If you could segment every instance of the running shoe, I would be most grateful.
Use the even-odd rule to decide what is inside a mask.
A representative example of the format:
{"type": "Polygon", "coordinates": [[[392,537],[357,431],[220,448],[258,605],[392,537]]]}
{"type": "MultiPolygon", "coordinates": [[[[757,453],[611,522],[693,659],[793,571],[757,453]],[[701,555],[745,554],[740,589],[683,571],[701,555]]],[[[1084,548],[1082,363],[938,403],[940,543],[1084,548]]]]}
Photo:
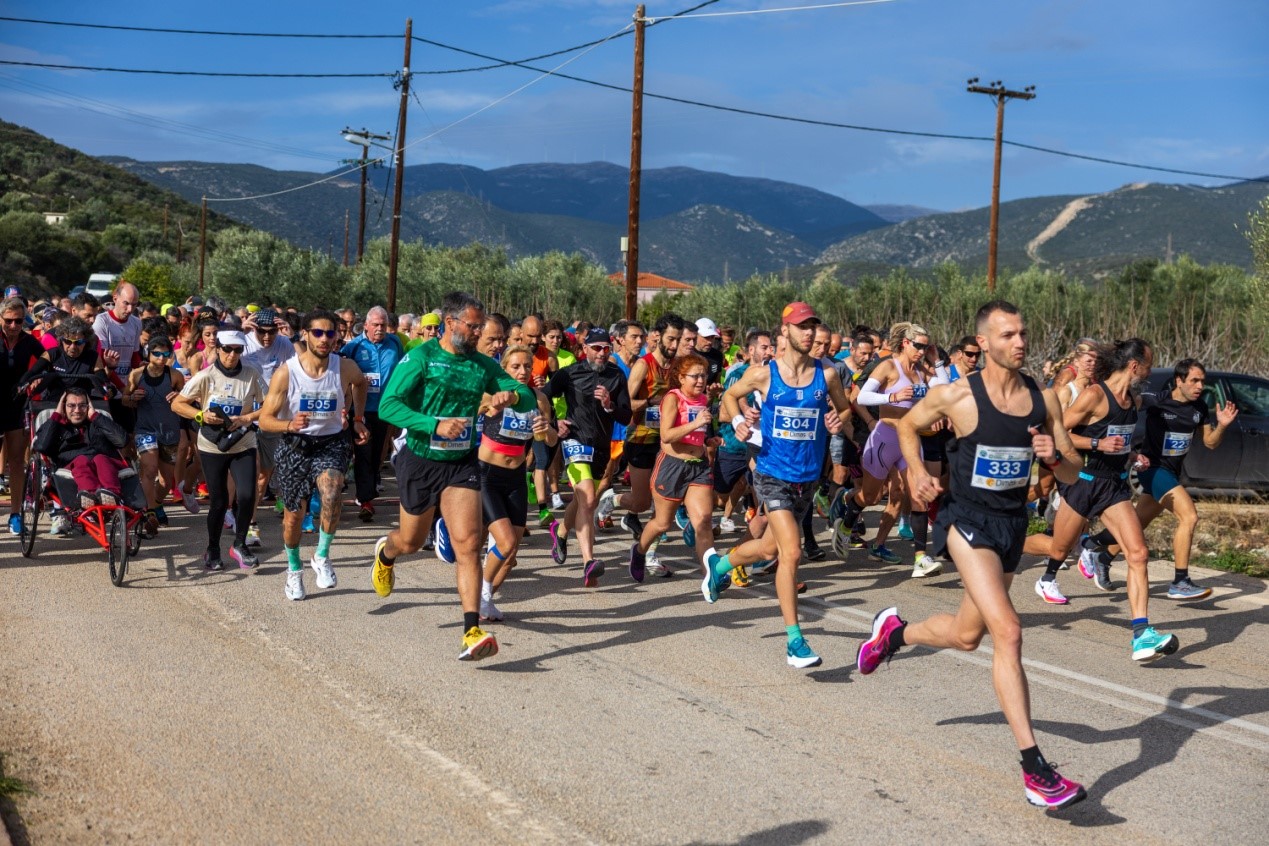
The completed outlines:
{"type": "Polygon", "coordinates": [[[1142,664],[1176,652],[1179,647],[1179,641],[1174,635],[1158,633],[1153,627],[1148,627],[1138,636],[1134,636],[1132,643],[1132,659],[1142,664]]]}
{"type": "Polygon", "coordinates": [[[9,531],[11,535],[17,536],[22,534],[23,522],[20,514],[11,514],[9,521],[9,531]]]}
{"type": "Polygon", "coordinates": [[[230,553],[231,557],[238,565],[242,569],[252,569],[258,566],[258,558],[245,546],[241,546],[234,544],[231,548],[230,553]]]}
{"type": "Polygon", "coordinates": [[[545,528],[549,526],[551,522],[555,519],[551,513],[549,508],[544,507],[539,510],[538,518],[540,527],[545,528]]]}
{"type": "Polygon", "coordinates": [[[611,517],[609,516],[597,520],[598,528],[605,531],[610,530],[614,527],[614,523],[611,517]]]}
{"type": "Polygon", "coordinates": [[[889,607],[879,612],[874,618],[871,637],[860,645],[857,655],[857,665],[861,674],[867,675],[875,671],[883,661],[888,661],[894,652],[890,645],[891,634],[897,628],[905,624],[898,614],[897,607],[889,607]]]}
{"type": "Polygon", "coordinates": [[[320,589],[328,589],[336,587],[337,579],[335,572],[328,558],[320,556],[315,552],[310,560],[310,565],[316,574],[316,586],[320,589]]]}
{"type": "Polygon", "coordinates": [[[1079,572],[1087,579],[1094,579],[1096,574],[1097,554],[1094,550],[1088,549],[1082,549],[1079,557],[1078,568],[1079,572]]]}
{"type": "Polygon", "coordinates": [[[912,574],[912,578],[922,578],[939,574],[943,568],[943,562],[937,558],[922,552],[917,554],[914,561],[914,566],[912,574]]]}
{"type": "Polygon", "coordinates": [[[1069,806],[1086,798],[1086,792],[1081,785],[1061,776],[1052,765],[1045,762],[1038,773],[1034,774],[1023,772],[1023,780],[1026,800],[1032,805],[1050,810],[1058,810],[1069,806]]]}
{"type": "Polygon", "coordinates": [[[459,661],[471,661],[480,660],[498,654],[498,644],[492,633],[487,633],[477,626],[472,626],[465,634],[463,640],[463,650],[459,656],[459,661]]]}
{"type": "Polygon", "coordinates": [[[383,563],[381,556],[386,546],[388,538],[384,536],[379,539],[375,545],[372,572],[372,584],[377,594],[381,597],[388,597],[392,592],[394,585],[394,567],[383,563]]]}
{"type": "Polygon", "coordinates": [[[616,493],[611,487],[603,492],[599,499],[596,510],[596,516],[600,521],[609,518],[616,506],[616,493]]]}
{"type": "Polygon", "coordinates": [[[850,531],[845,525],[843,519],[839,517],[833,522],[831,535],[832,539],[832,547],[834,554],[840,558],[845,559],[848,553],[850,537],[850,531]]]}
{"type": "Polygon", "coordinates": [[[278,517],[282,517],[285,511],[285,505],[284,500],[280,497],[278,497],[275,502],[274,507],[275,513],[278,517]]]}
{"type": "Polygon", "coordinates": [[[479,614],[480,620],[489,621],[501,621],[503,617],[502,613],[493,601],[491,597],[481,597],[479,614]]]}
{"type": "Polygon", "coordinates": [[[910,541],[914,539],[913,532],[909,521],[900,519],[897,534],[901,539],[910,541]]]}
{"type": "Polygon", "coordinates": [[[901,563],[901,557],[891,551],[883,544],[878,544],[869,547],[868,557],[889,564],[894,564],[901,563]]]}
{"type": "Polygon", "coordinates": [[[284,591],[285,598],[292,601],[300,601],[306,599],[306,593],[303,581],[303,570],[288,570],[284,591]]]}
{"type": "Polygon", "coordinates": [[[660,561],[659,555],[655,549],[649,549],[645,555],[645,574],[665,578],[674,576],[674,571],[660,561]]]}
{"type": "Polygon", "coordinates": [[[551,495],[551,506],[552,510],[561,510],[565,508],[565,504],[561,495],[558,492],[551,495]]]}
{"type": "Polygon", "coordinates": [[[683,534],[682,539],[684,544],[690,548],[694,548],[696,538],[695,529],[691,522],[687,522],[683,529],[683,534]]]}
{"type": "Polygon", "coordinates": [[[847,491],[847,488],[840,488],[833,498],[828,509],[830,522],[834,522],[841,519],[845,516],[847,491]]]}
{"type": "Polygon", "coordinates": [[[372,522],[375,516],[375,508],[372,502],[360,503],[359,515],[358,515],[361,522],[372,522]]]}
{"type": "Polygon", "coordinates": [[[605,571],[604,563],[597,559],[592,559],[584,565],[583,582],[584,587],[592,588],[598,586],[599,579],[605,571]]]}
{"type": "Polygon", "coordinates": [[[706,602],[712,604],[717,601],[721,587],[722,577],[716,574],[715,565],[722,557],[712,551],[705,556],[704,562],[707,573],[703,579],[701,585],[702,594],[706,602]]]}
{"type": "Polygon", "coordinates": [[[637,582],[643,582],[646,574],[646,555],[639,550],[639,543],[636,542],[631,545],[628,564],[628,571],[631,578],[637,582]]]}
{"type": "Polygon", "coordinates": [[[51,515],[50,524],[50,535],[58,537],[63,537],[70,536],[73,531],[73,525],[68,515],[63,511],[58,510],[51,515]]]}
{"type": "Polygon", "coordinates": [[[620,527],[632,534],[634,540],[639,540],[642,534],[643,528],[641,520],[637,514],[631,512],[621,517],[619,521],[620,527]]]}
{"type": "Polygon", "coordinates": [[[1040,578],[1035,585],[1035,591],[1037,595],[1047,603],[1058,605],[1066,605],[1069,601],[1061,592],[1057,584],[1056,579],[1046,581],[1040,578]]]}
{"type": "Polygon", "coordinates": [[[170,524],[169,518],[163,506],[159,504],[153,511],[160,527],[167,528],[170,524]]]}
{"type": "Polygon", "coordinates": [[[744,566],[736,564],[730,572],[731,583],[737,587],[748,587],[752,585],[752,581],[744,566]]]}
{"type": "Polygon", "coordinates": [[[690,525],[690,521],[685,506],[680,505],[675,513],[675,522],[679,529],[685,531],[690,525]]]}
{"type": "Polygon", "coordinates": [[[724,517],[720,520],[718,529],[720,533],[730,533],[736,531],[736,524],[732,518],[724,517]]]}
{"type": "Polygon", "coordinates": [[[203,559],[203,564],[205,570],[212,571],[219,571],[223,570],[223,562],[218,551],[214,552],[209,550],[204,552],[203,559]]]}
{"type": "Polygon", "coordinates": [[[434,551],[438,560],[448,564],[454,564],[456,560],[451,540],[444,518],[442,517],[435,523],[435,540],[434,551]]]}
{"type": "Polygon", "coordinates": [[[230,532],[236,532],[236,520],[232,511],[227,511],[224,519],[223,526],[224,530],[230,532]]]}
{"type": "Polygon", "coordinates": [[[184,482],[177,486],[177,491],[184,507],[190,514],[197,514],[201,511],[201,506],[196,497],[184,489],[184,482]]]}
{"type": "Polygon", "coordinates": [[[557,564],[561,565],[565,563],[567,556],[567,536],[559,533],[561,526],[560,520],[552,520],[549,527],[549,533],[551,540],[551,549],[550,554],[553,561],[557,564]]]}
{"type": "Polygon", "coordinates": [[[804,549],[805,556],[807,561],[820,561],[826,559],[826,554],[818,544],[814,538],[808,537],[805,542],[804,549]]]}
{"type": "Polygon", "coordinates": [[[301,529],[302,533],[313,533],[317,531],[312,513],[307,513],[303,519],[301,529]]]}
{"type": "Polygon", "coordinates": [[[247,547],[252,548],[259,548],[262,544],[259,528],[256,523],[251,523],[248,528],[245,541],[247,547]]]}
{"type": "Polygon", "coordinates": [[[863,549],[867,547],[867,543],[864,530],[857,525],[851,533],[848,545],[850,549],[863,549]]]}
{"type": "Polygon", "coordinates": [[[823,489],[819,489],[814,495],[813,500],[817,515],[821,518],[827,518],[828,514],[828,509],[830,504],[827,496],[823,489]]]}
{"type": "Polygon", "coordinates": [[[1212,588],[1196,585],[1188,576],[1183,579],[1170,585],[1167,594],[1168,598],[1178,600],[1196,600],[1205,598],[1212,594],[1212,588]]]}
{"type": "Polygon", "coordinates": [[[1097,588],[1105,592],[1110,592],[1116,589],[1117,585],[1112,581],[1110,573],[1111,557],[1108,553],[1099,552],[1095,564],[1095,570],[1094,583],[1097,588]]]}
{"type": "Polygon", "coordinates": [[[802,669],[818,666],[822,663],[822,659],[811,649],[803,637],[799,637],[787,644],[786,655],[789,666],[802,669]]]}
{"type": "Polygon", "coordinates": [[[422,550],[427,551],[433,551],[435,547],[435,533],[434,529],[430,529],[421,547],[422,550]]]}

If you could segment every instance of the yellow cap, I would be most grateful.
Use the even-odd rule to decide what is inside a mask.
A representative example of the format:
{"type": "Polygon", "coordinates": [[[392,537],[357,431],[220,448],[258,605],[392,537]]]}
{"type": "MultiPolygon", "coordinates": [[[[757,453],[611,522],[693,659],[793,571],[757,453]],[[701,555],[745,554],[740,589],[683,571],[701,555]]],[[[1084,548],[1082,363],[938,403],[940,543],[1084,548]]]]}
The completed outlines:
{"type": "Polygon", "coordinates": [[[440,315],[429,312],[429,313],[422,315],[419,321],[420,325],[429,326],[439,326],[441,323],[440,315]]]}
{"type": "Polygon", "coordinates": [[[246,306],[246,310],[251,314],[254,314],[259,311],[260,308],[257,304],[251,303],[246,306]]]}

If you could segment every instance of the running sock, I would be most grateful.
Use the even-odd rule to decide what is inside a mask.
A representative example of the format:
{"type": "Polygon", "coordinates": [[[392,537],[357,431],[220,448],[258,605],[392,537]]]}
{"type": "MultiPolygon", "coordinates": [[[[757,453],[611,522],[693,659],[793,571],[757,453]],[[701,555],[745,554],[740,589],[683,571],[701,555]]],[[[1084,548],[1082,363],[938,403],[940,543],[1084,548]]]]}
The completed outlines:
{"type": "Polygon", "coordinates": [[[902,621],[899,626],[892,630],[888,639],[888,644],[891,652],[895,652],[906,644],[904,639],[907,623],[902,621]]]}
{"type": "Polygon", "coordinates": [[[929,517],[927,512],[921,512],[913,511],[910,516],[910,524],[912,531],[915,550],[919,552],[924,552],[927,548],[928,538],[929,517]]]}
{"type": "Polygon", "coordinates": [[[1139,637],[1149,626],[1148,618],[1136,618],[1132,619],[1131,623],[1133,635],[1134,638],[1139,637]]]}
{"type": "Polygon", "coordinates": [[[463,628],[464,634],[473,628],[478,627],[479,619],[479,612],[464,612],[463,617],[463,628]]]}
{"type": "Polygon", "coordinates": [[[1172,580],[1172,584],[1178,584],[1189,579],[1188,568],[1176,568],[1174,574],[1174,579],[1172,580]]]}
{"type": "Polygon", "coordinates": [[[300,549],[298,545],[293,547],[288,545],[284,547],[287,555],[288,567],[289,571],[301,571],[303,567],[300,555],[300,549]]]}
{"type": "MultiPolygon", "coordinates": [[[[910,527],[911,523],[909,517],[905,516],[902,514],[898,517],[897,526],[898,530],[902,531],[906,527],[910,527]]],[[[911,515],[915,517],[915,514],[911,515]]]]}
{"type": "Polygon", "coordinates": [[[787,642],[791,644],[798,639],[803,637],[799,623],[794,625],[786,626],[787,642]]]}
{"type": "Polygon", "coordinates": [[[716,576],[722,576],[729,572],[734,568],[729,559],[730,552],[719,557],[713,564],[713,571],[716,576]]]}
{"type": "Polygon", "coordinates": [[[323,529],[319,529],[319,538],[317,546],[317,555],[322,558],[328,558],[331,545],[334,537],[334,533],[328,533],[323,529]]]}
{"type": "Polygon", "coordinates": [[[1104,529],[1097,534],[1092,536],[1091,540],[1104,550],[1116,542],[1112,533],[1108,529],[1104,529]]]}
{"type": "Polygon", "coordinates": [[[1041,581],[1053,581],[1056,577],[1057,573],[1063,563],[1064,559],[1049,558],[1045,572],[1041,577],[1041,581]]]}
{"type": "Polygon", "coordinates": [[[1024,772],[1033,775],[1037,774],[1048,764],[1040,752],[1037,745],[1021,750],[1021,764],[1024,772]]]}
{"type": "Polygon", "coordinates": [[[481,595],[482,599],[488,600],[492,600],[492,586],[490,581],[486,580],[482,580],[481,595]]]}

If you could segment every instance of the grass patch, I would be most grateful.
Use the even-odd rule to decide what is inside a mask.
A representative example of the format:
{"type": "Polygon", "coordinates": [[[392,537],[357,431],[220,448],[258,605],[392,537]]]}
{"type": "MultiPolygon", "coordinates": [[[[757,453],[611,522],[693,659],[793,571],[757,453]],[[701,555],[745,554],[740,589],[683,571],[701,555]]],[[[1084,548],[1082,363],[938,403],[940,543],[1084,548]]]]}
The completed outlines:
{"type": "Polygon", "coordinates": [[[0,754],[0,799],[5,799],[23,795],[30,795],[35,792],[19,779],[6,775],[4,765],[4,757],[0,754]]]}
{"type": "Polygon", "coordinates": [[[1198,558],[1195,563],[1215,569],[1262,578],[1269,578],[1269,563],[1259,556],[1248,551],[1236,549],[1225,549],[1218,552],[1205,555],[1198,558]]]}

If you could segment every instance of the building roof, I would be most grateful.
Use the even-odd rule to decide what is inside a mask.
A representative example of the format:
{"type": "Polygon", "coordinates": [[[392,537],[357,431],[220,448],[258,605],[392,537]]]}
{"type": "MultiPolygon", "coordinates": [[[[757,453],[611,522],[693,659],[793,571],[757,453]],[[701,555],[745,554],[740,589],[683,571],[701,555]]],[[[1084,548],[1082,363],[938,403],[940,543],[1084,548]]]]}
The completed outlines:
{"type": "MultiPolygon", "coordinates": [[[[691,284],[682,282],[648,272],[639,272],[636,286],[640,289],[687,291],[694,290],[695,286],[691,284]]],[[[624,285],[625,279],[625,273],[613,273],[608,277],[616,284],[624,285]]]]}

